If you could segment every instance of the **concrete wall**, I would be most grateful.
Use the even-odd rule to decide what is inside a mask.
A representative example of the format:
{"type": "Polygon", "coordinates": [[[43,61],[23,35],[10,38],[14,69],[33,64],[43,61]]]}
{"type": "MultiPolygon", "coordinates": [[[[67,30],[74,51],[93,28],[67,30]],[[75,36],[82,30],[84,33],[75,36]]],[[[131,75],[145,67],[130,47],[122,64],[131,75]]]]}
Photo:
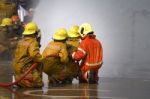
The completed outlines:
{"type": "Polygon", "coordinates": [[[104,64],[100,71],[100,76],[107,77],[143,77],[150,78],[150,66],[149,68],[150,60],[150,22],[150,0],[41,0],[36,10],[34,19],[39,25],[43,33],[42,40],[42,47],[41,52],[47,44],[51,39],[53,34],[57,28],[62,27],[69,29],[72,25],[77,24],[79,25],[85,22],[91,23],[96,34],[98,39],[102,42],[104,50],[104,64]]]}

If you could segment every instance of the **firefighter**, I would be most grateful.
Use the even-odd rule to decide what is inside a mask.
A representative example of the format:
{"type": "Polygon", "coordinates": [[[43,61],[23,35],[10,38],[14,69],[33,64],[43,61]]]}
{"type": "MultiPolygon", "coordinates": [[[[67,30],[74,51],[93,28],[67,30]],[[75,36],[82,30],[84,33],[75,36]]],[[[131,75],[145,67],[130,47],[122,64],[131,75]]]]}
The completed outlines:
{"type": "Polygon", "coordinates": [[[11,17],[14,27],[13,25],[14,29],[14,30],[18,38],[21,38],[22,36],[23,28],[23,24],[22,24],[18,15],[14,15],[11,17]]]}
{"type": "Polygon", "coordinates": [[[15,45],[13,41],[15,41],[17,39],[16,36],[16,35],[13,28],[12,20],[9,18],[5,18],[1,20],[3,21],[2,22],[0,26],[0,49],[1,51],[0,52],[2,56],[4,55],[3,59],[4,57],[5,60],[12,59],[9,57],[12,57],[14,52],[14,48],[16,47],[16,43],[15,45]]]}
{"type": "Polygon", "coordinates": [[[21,21],[20,20],[20,19],[18,15],[13,15],[11,18],[12,22],[15,24],[21,21]]]}
{"type": "Polygon", "coordinates": [[[69,53],[73,53],[72,52],[77,50],[77,48],[79,45],[80,39],[80,35],[78,31],[79,30],[79,26],[75,25],[71,27],[68,33],[67,46],[68,44],[69,49],[69,53]]]}
{"type": "MultiPolygon", "coordinates": [[[[68,53],[71,53],[77,50],[77,48],[79,45],[80,39],[80,35],[78,31],[79,30],[79,26],[77,25],[75,25],[71,27],[68,32],[68,37],[66,42],[67,44],[68,49],[68,53]]],[[[69,82],[69,80],[71,84],[73,78],[77,78],[78,77],[79,69],[79,64],[76,60],[75,62],[72,58],[69,58],[68,66],[67,70],[68,78],[64,81],[69,82]]]]}
{"type": "Polygon", "coordinates": [[[61,84],[63,80],[64,80],[66,76],[65,74],[66,66],[68,62],[69,58],[68,60],[68,55],[66,42],[67,36],[67,32],[65,28],[60,28],[54,33],[53,37],[53,41],[49,42],[49,43],[45,49],[44,50],[42,56],[43,54],[44,60],[43,59],[44,66],[43,70],[48,76],[50,86],[51,85],[57,85],[61,84]]]}
{"type": "MultiPolygon", "coordinates": [[[[13,62],[13,67],[15,71],[16,77],[16,79],[20,78],[20,77],[30,66],[36,62],[41,62],[43,58],[41,54],[40,54],[38,41],[37,41],[36,37],[37,39],[38,32],[37,34],[38,30],[39,30],[37,24],[33,22],[30,22],[25,25],[25,29],[23,33],[23,38],[19,40],[16,51],[15,55],[14,64],[13,62]]],[[[42,87],[43,83],[42,82],[42,64],[39,64],[37,68],[35,69],[30,73],[22,80],[17,84],[21,87],[30,87],[28,88],[42,87]]]]}
{"type": "Polygon", "coordinates": [[[99,40],[96,39],[96,36],[95,36],[91,26],[89,23],[85,23],[81,25],[79,29],[79,32],[82,38],[82,40],[77,50],[78,51],[73,52],[72,54],[72,58],[78,61],[82,60],[80,66],[81,73],[79,77],[79,82],[82,83],[98,83],[98,70],[101,68],[103,60],[103,51],[102,46],[99,40]]]}

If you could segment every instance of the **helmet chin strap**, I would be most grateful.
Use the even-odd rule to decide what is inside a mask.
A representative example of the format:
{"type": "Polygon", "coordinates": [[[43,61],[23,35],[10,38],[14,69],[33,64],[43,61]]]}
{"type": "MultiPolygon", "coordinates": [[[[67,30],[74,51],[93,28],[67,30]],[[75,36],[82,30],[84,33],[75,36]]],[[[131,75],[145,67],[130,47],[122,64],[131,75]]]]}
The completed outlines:
{"type": "Polygon", "coordinates": [[[82,27],[80,32],[83,36],[84,34],[83,31],[84,33],[84,28],[82,27]]]}

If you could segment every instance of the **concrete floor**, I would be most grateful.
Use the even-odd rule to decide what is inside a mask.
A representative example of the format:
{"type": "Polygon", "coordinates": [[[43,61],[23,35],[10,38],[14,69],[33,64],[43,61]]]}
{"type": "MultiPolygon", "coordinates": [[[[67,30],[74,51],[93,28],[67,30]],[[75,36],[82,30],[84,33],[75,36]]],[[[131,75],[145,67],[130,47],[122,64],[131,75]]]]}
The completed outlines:
{"type": "MultiPolygon", "coordinates": [[[[44,87],[40,89],[18,89],[12,88],[8,89],[4,88],[0,88],[0,99],[150,99],[150,79],[142,78],[109,78],[101,77],[99,83],[100,84],[78,84],[78,80],[74,80],[73,84],[60,86],[56,87],[48,87],[47,82],[48,81],[44,80],[44,87]]],[[[9,62],[3,62],[5,63],[0,63],[1,64],[0,69],[0,82],[10,82],[12,79],[11,75],[12,77],[13,72],[9,62]],[[7,75],[6,73],[7,71],[7,75]]]]}

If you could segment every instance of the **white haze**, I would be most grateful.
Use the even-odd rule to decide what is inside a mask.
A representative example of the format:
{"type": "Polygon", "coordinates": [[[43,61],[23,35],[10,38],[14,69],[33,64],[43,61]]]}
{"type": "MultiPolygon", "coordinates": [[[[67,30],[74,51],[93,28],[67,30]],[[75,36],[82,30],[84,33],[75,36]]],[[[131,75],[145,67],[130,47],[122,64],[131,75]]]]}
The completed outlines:
{"type": "Polygon", "coordinates": [[[150,77],[150,70],[149,66],[150,62],[150,33],[150,1],[148,0],[41,0],[38,6],[35,10],[34,21],[37,22],[42,32],[42,44],[41,53],[51,39],[56,29],[60,27],[64,27],[68,29],[75,24],[79,25],[85,22],[88,22],[92,24],[95,33],[98,39],[102,41],[104,52],[104,62],[103,66],[100,70],[100,76],[105,77],[150,77]],[[146,69],[148,71],[141,72],[146,69]]]}

